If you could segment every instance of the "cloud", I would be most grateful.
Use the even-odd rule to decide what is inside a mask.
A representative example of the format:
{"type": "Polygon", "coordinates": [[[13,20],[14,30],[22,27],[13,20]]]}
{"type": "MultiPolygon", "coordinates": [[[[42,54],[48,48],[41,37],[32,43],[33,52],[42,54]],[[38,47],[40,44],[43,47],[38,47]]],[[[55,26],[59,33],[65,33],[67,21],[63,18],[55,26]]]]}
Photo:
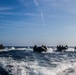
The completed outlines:
{"type": "Polygon", "coordinates": [[[12,12],[0,12],[0,15],[19,15],[12,12]]]}
{"type": "Polygon", "coordinates": [[[39,5],[37,1],[38,0],[34,0],[34,4],[38,7],[41,17],[44,27],[44,32],[45,30],[45,25],[44,16],[42,10],[41,10],[39,5]]]}
{"type": "Polygon", "coordinates": [[[17,21],[5,20],[0,20],[0,26],[5,26],[12,27],[10,26],[15,27],[25,27],[27,25],[28,26],[32,25],[36,27],[36,24],[31,22],[29,23],[30,22],[21,21],[17,21]]]}
{"type": "Polygon", "coordinates": [[[44,2],[70,2],[75,0],[41,0],[44,2]]]}
{"type": "Polygon", "coordinates": [[[33,0],[19,0],[22,5],[22,6],[27,7],[32,5],[33,0]]]}
{"type": "Polygon", "coordinates": [[[48,14],[49,11],[51,11],[51,9],[61,10],[68,13],[73,14],[73,15],[76,15],[76,0],[38,0],[38,2],[37,2],[37,0],[34,0],[34,3],[36,6],[40,6],[40,7],[44,11],[44,13],[47,13],[48,14]],[[38,3],[40,3],[38,4],[38,3]],[[40,4],[40,5],[39,5],[40,4]]]}
{"type": "Polygon", "coordinates": [[[60,0],[56,1],[56,0],[52,2],[50,2],[50,4],[51,6],[58,9],[65,11],[72,14],[76,15],[76,0],[60,0]]]}
{"type": "Polygon", "coordinates": [[[34,4],[37,6],[39,6],[38,2],[36,1],[38,0],[34,0],[34,4]]]}
{"type": "Polygon", "coordinates": [[[74,25],[70,25],[65,27],[67,28],[65,29],[69,29],[73,31],[74,30],[76,30],[76,26],[74,25]]]}
{"type": "MultiPolygon", "coordinates": [[[[12,27],[11,28],[13,27],[14,28],[25,28],[25,26],[26,22],[23,26],[23,22],[20,26],[19,23],[21,22],[17,23],[13,23],[15,22],[11,23],[13,22],[9,23],[0,23],[0,27],[1,27],[5,28],[3,27],[8,28],[12,27]]],[[[10,22],[10,21],[9,20],[9,22],[10,22]]]]}
{"type": "Polygon", "coordinates": [[[20,13],[8,12],[0,12],[0,15],[9,15],[13,16],[11,15],[22,16],[34,16],[32,17],[36,16],[35,17],[39,16],[39,14],[33,13],[20,13]]]}
{"type": "Polygon", "coordinates": [[[24,29],[24,30],[37,30],[37,29],[39,30],[40,28],[38,29],[39,26],[36,25],[36,24],[33,23],[15,22],[15,21],[8,21],[8,23],[7,23],[4,21],[4,23],[0,23],[0,28],[15,28],[16,29],[17,28],[17,29],[24,29]],[[32,25],[32,26],[31,25],[32,25]],[[31,26],[31,27],[30,27],[31,26]]]}
{"type": "Polygon", "coordinates": [[[27,0],[19,0],[25,7],[30,5],[30,3],[31,5],[33,1],[35,2],[33,3],[37,6],[39,6],[38,2],[37,1],[37,0],[29,0],[31,1],[27,0]]]}
{"type": "Polygon", "coordinates": [[[21,3],[25,6],[27,6],[27,2],[26,4],[25,0],[20,0],[21,3]]]}
{"type": "Polygon", "coordinates": [[[8,7],[0,7],[0,11],[10,10],[14,8],[8,7]]]}
{"type": "Polygon", "coordinates": [[[45,23],[43,13],[41,11],[41,16],[44,27],[45,27],[45,23]]]}
{"type": "Polygon", "coordinates": [[[47,14],[46,16],[50,18],[66,18],[68,16],[59,15],[47,14]]]}
{"type": "Polygon", "coordinates": [[[22,15],[29,16],[38,16],[38,14],[34,13],[27,13],[22,15]]]}

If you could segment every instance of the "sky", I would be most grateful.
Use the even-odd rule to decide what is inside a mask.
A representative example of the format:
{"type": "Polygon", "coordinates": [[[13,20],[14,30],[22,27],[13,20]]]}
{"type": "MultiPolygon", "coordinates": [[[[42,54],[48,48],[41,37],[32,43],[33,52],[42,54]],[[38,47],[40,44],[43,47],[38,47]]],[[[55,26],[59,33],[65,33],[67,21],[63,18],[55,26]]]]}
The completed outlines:
{"type": "Polygon", "coordinates": [[[61,44],[62,45],[67,45],[65,44],[72,46],[72,45],[76,45],[76,0],[0,0],[0,44],[11,46],[20,46],[33,45],[37,44],[35,45],[47,45],[51,46],[53,45],[57,45],[61,44]]]}

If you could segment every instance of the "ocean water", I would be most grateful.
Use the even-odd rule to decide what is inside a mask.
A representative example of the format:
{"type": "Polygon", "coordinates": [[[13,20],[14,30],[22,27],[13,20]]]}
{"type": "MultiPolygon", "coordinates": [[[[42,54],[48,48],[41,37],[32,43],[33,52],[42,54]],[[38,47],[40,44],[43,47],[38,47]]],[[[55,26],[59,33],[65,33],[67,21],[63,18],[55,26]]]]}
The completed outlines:
{"type": "MultiPolygon", "coordinates": [[[[39,53],[33,52],[33,48],[31,47],[18,47],[10,46],[12,47],[7,47],[4,49],[0,50],[0,70],[1,68],[0,74],[4,73],[8,73],[8,74],[9,75],[76,75],[76,52],[74,48],[72,47],[73,48],[69,48],[64,52],[58,52],[54,51],[57,49],[55,48],[48,48],[47,52],[39,53]]],[[[3,74],[3,75],[7,75],[7,74],[3,74]]]]}

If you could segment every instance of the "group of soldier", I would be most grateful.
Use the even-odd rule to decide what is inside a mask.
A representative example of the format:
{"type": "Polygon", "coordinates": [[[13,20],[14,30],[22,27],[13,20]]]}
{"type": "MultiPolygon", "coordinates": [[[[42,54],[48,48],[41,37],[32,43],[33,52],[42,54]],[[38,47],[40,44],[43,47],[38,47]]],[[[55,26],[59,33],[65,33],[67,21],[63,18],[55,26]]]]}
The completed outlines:
{"type": "MultiPolygon", "coordinates": [[[[34,53],[35,52],[40,52],[38,53],[45,52],[47,51],[47,47],[43,45],[39,47],[37,47],[36,44],[33,48],[34,53]]],[[[55,51],[65,51],[67,48],[68,50],[68,48],[67,44],[66,46],[60,45],[56,47],[57,50],[55,51]]]]}

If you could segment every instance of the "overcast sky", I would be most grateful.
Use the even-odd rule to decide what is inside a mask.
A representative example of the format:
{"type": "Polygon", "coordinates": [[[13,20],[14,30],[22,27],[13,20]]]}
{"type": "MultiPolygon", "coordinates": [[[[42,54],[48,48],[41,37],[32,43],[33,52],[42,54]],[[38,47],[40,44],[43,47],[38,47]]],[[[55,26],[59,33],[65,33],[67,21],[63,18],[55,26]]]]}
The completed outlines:
{"type": "Polygon", "coordinates": [[[67,45],[65,44],[72,45],[76,45],[76,0],[0,0],[0,43],[1,43],[5,45],[35,45],[35,44],[40,45],[44,44],[45,45],[57,45],[62,44],[67,45]]]}

